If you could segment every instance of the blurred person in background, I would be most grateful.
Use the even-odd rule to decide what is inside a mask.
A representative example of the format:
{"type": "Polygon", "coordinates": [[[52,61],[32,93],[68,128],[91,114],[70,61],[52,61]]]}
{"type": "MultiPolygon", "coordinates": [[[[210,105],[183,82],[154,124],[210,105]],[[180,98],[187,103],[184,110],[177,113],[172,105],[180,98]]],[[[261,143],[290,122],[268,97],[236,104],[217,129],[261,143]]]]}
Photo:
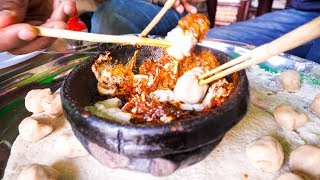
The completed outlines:
{"type": "MultiPolygon", "coordinates": [[[[268,13],[253,19],[242,22],[234,23],[228,26],[213,28],[208,31],[206,37],[222,39],[249,44],[257,46],[267,43],[312,20],[320,15],[320,0],[292,0],[285,9],[268,13]]],[[[92,27],[91,32],[95,33],[112,34],[120,34],[141,33],[153,18],[161,9],[166,0],[106,0],[94,13],[91,21],[92,27]]],[[[165,36],[167,32],[174,28],[181,17],[189,13],[199,13],[208,14],[205,0],[177,0],[172,9],[167,12],[161,20],[152,30],[149,34],[165,36]]],[[[289,51],[288,53],[320,63],[320,40],[316,39],[299,47],[289,51]]]]}
{"type": "MultiPolygon", "coordinates": [[[[54,42],[55,38],[37,37],[36,29],[31,25],[39,25],[45,27],[67,29],[66,22],[76,9],[74,0],[0,0],[0,33],[2,40],[0,43],[0,52],[8,51],[13,54],[22,54],[45,48],[49,46],[54,42]]],[[[91,24],[93,33],[116,34],[139,33],[146,27],[156,14],[160,11],[166,0],[95,0],[101,5],[94,13],[91,24]]],[[[206,14],[206,5],[205,0],[177,0],[173,8],[169,10],[156,26],[149,34],[164,35],[176,26],[180,18],[188,13],[202,13],[206,14]]]]}
{"type": "MultiPolygon", "coordinates": [[[[15,54],[21,54],[48,47],[54,40],[53,38],[37,37],[35,30],[31,25],[40,25],[45,27],[60,28],[66,28],[66,22],[75,9],[75,3],[71,0],[0,0],[1,5],[0,10],[0,33],[2,40],[0,43],[0,52],[5,51],[9,51],[15,54]]],[[[304,24],[320,15],[320,0],[292,0],[286,9],[268,13],[251,20],[232,24],[224,27],[213,28],[207,32],[207,37],[228,40],[245,43],[258,46],[267,43],[304,24]]],[[[94,13],[91,22],[92,27],[91,32],[95,33],[112,34],[118,34],[141,33],[142,31],[161,9],[166,0],[98,0],[102,3],[94,13]]],[[[156,26],[152,30],[149,34],[160,35],[164,36],[172,29],[176,26],[180,18],[188,13],[200,13],[207,14],[207,9],[205,0],[176,0],[172,9],[168,11],[156,26]]],[[[320,40],[316,39],[306,44],[288,52],[288,53],[320,63],[320,40]]]]}
{"type": "MultiPolygon", "coordinates": [[[[308,22],[317,17],[320,16],[320,0],[292,0],[285,9],[267,13],[263,15],[250,20],[231,24],[232,25],[221,27],[213,28],[208,31],[206,35],[208,37],[240,42],[257,46],[259,46],[269,42],[308,22]]],[[[320,63],[320,38],[312,41],[294,49],[287,52],[287,53],[311,60],[320,63]]]]}
{"type": "MultiPolygon", "coordinates": [[[[108,34],[130,34],[135,33],[137,34],[142,32],[144,28],[148,25],[161,9],[164,4],[165,4],[166,0],[105,0],[98,8],[94,13],[91,22],[91,32],[95,33],[108,34]]],[[[154,35],[160,35],[164,36],[171,30],[175,28],[180,18],[189,13],[201,13],[207,15],[207,9],[205,0],[176,0],[176,1],[172,8],[165,14],[157,25],[153,28],[149,34],[154,35]]]]}

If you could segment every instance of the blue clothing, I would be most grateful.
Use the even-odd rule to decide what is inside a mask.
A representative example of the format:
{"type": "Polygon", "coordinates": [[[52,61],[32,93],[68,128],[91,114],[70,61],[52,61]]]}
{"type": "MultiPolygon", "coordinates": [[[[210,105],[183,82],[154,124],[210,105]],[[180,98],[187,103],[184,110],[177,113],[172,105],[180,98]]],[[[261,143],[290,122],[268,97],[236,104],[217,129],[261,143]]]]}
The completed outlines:
{"type": "MultiPolygon", "coordinates": [[[[144,29],[157,14],[161,9],[162,7],[152,4],[143,0],[107,0],[97,9],[93,16],[91,21],[92,27],[91,32],[95,33],[120,35],[121,34],[130,34],[134,33],[136,34],[141,33],[144,29]]],[[[153,28],[149,34],[154,35],[160,35],[164,36],[171,30],[176,27],[179,20],[182,16],[177,12],[171,8],[164,16],[157,25],[153,28]]]]}
{"type": "Polygon", "coordinates": [[[316,11],[320,12],[320,0],[291,0],[291,1],[288,7],[291,8],[298,9],[296,10],[309,11],[316,11]]]}
{"type": "MultiPolygon", "coordinates": [[[[221,39],[245,43],[250,44],[257,46],[270,42],[275,39],[294,29],[303,24],[304,24],[317,17],[320,16],[320,12],[308,11],[301,11],[293,9],[286,9],[284,10],[276,11],[269,13],[265,14],[254,19],[242,22],[234,23],[228,26],[214,28],[209,30],[206,35],[208,37],[221,39]]],[[[320,39],[316,39],[299,47],[289,51],[287,53],[291,54],[314,61],[320,63],[320,39]]]]}
{"type": "MultiPolygon", "coordinates": [[[[258,46],[269,42],[273,40],[319,16],[320,16],[320,0],[292,0],[290,6],[299,9],[297,10],[292,8],[271,12],[251,20],[232,24],[228,26],[215,28],[208,31],[206,36],[208,37],[241,42],[258,46]]],[[[161,7],[142,0],[108,0],[98,8],[94,14],[91,22],[92,26],[91,32],[95,33],[114,34],[118,34],[141,33],[153,18],[161,9],[161,7]]],[[[304,58],[320,63],[320,39],[317,39],[306,44],[288,52],[289,53],[304,58]]],[[[160,35],[165,36],[167,32],[174,28],[181,17],[179,13],[174,10],[169,10],[161,20],[149,34],[160,35]]]]}

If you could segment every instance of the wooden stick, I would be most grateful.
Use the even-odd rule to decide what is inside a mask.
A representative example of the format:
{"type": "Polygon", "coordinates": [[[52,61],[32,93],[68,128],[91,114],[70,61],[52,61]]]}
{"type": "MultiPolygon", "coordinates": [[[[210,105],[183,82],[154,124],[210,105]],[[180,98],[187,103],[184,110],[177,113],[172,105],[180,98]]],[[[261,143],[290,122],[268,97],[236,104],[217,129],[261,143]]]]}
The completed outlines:
{"type": "Polygon", "coordinates": [[[242,56],[241,56],[230,61],[226,63],[221,65],[214,69],[200,76],[199,75],[199,79],[204,79],[211,76],[216,73],[221,71],[232,66],[240,63],[250,59],[250,54],[246,54],[242,56]]]}
{"type": "Polygon", "coordinates": [[[172,7],[175,2],[175,0],[167,0],[163,7],[159,12],[148,25],[142,32],[140,35],[140,37],[145,37],[153,28],[160,20],[167,11],[172,7]]]}
{"type": "Polygon", "coordinates": [[[110,43],[114,43],[132,45],[140,45],[155,46],[168,47],[172,44],[169,41],[147,38],[138,37],[133,35],[107,35],[90,33],[73,31],[60,29],[46,28],[45,27],[33,26],[37,29],[38,33],[38,36],[52,37],[57,38],[62,38],[66,39],[79,40],[93,42],[110,43]]]}
{"type": "Polygon", "coordinates": [[[209,78],[204,80],[200,80],[199,84],[202,85],[210,83],[216,80],[238,71],[242,70],[246,68],[260,63],[269,58],[297,47],[319,37],[320,37],[320,17],[318,17],[313,20],[301,26],[290,32],[271,42],[258,47],[243,56],[250,57],[250,59],[223,71],[209,78]]]}

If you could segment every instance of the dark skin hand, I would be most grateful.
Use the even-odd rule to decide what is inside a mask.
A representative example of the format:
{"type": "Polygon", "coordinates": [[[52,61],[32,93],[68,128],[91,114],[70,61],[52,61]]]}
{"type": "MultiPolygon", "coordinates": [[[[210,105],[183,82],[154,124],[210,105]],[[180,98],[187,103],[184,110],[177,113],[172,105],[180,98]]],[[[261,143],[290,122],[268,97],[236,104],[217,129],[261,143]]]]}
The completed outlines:
{"type": "Polygon", "coordinates": [[[54,38],[41,37],[37,37],[37,32],[33,25],[34,25],[52,28],[65,29],[66,27],[66,22],[75,10],[75,3],[70,0],[0,0],[0,35],[1,39],[0,44],[0,52],[7,51],[13,54],[23,54],[35,51],[41,49],[45,48],[51,45],[55,40],[54,38]]]}

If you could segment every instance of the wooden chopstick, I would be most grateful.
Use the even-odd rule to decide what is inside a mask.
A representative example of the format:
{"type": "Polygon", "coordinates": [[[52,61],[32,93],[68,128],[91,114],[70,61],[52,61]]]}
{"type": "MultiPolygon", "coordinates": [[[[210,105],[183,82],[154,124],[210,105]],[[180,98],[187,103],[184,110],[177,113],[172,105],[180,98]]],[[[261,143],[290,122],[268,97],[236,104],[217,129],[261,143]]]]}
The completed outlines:
{"type": "Polygon", "coordinates": [[[165,40],[153,39],[149,38],[139,37],[132,35],[110,35],[98,34],[83,32],[72,31],[70,30],[57,29],[34,26],[37,30],[38,32],[38,36],[52,37],[57,38],[61,38],[74,40],[89,41],[89,42],[114,43],[130,45],[141,45],[154,46],[167,47],[171,46],[171,42],[165,40]]]}
{"type": "Polygon", "coordinates": [[[234,65],[238,64],[247,60],[250,59],[250,55],[248,54],[244,54],[246,55],[241,56],[226,63],[221,65],[214,69],[213,69],[206,73],[200,76],[199,75],[199,79],[204,79],[213,75],[216,73],[217,73],[234,65]]]}
{"type": "Polygon", "coordinates": [[[258,47],[239,57],[220,66],[219,67],[208,72],[199,77],[200,82],[198,83],[201,85],[207,84],[226,76],[233,73],[244,69],[253,65],[259,64],[269,58],[292,49],[304,44],[316,38],[320,37],[320,17],[318,17],[313,20],[280,37],[271,42],[258,47]]]}
{"type": "Polygon", "coordinates": [[[172,7],[176,0],[167,0],[163,7],[162,8],[159,12],[148,25],[142,32],[139,36],[141,37],[145,37],[153,28],[160,20],[167,11],[172,7]]]}

